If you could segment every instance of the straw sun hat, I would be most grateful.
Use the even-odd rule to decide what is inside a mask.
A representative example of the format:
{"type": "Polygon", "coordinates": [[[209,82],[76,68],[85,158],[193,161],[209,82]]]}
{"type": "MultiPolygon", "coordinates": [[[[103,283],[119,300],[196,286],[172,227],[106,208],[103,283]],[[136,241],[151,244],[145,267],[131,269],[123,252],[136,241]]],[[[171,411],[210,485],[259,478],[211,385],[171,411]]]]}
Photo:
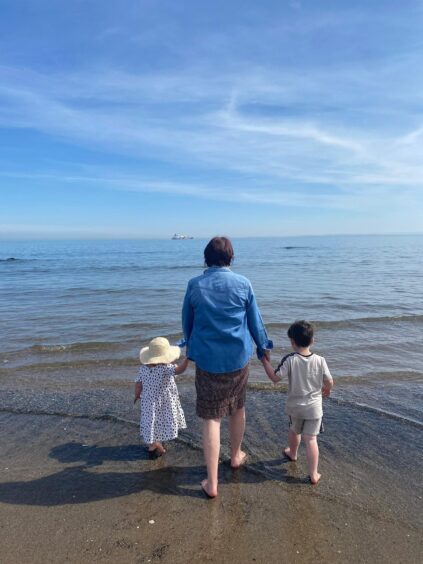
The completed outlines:
{"type": "Polygon", "coordinates": [[[149,346],[145,347],[140,350],[140,360],[142,364],[149,364],[170,363],[180,358],[181,350],[179,346],[171,346],[168,340],[162,337],[155,337],[149,344],[149,346]]]}

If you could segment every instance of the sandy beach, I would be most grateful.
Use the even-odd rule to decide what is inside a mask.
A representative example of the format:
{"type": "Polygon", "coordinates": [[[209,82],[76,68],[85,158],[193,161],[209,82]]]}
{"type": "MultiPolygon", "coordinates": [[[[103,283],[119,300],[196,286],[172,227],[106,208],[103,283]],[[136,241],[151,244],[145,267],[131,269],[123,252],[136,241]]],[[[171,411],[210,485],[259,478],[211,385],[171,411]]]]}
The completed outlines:
{"type": "Polygon", "coordinates": [[[232,471],[223,457],[220,469],[220,495],[215,501],[206,500],[199,487],[204,471],[201,451],[179,441],[171,444],[166,456],[155,461],[147,461],[145,451],[138,443],[136,426],[130,423],[81,417],[15,413],[6,410],[1,413],[1,436],[0,531],[1,561],[7,563],[78,562],[231,562],[347,562],[416,563],[421,561],[422,524],[421,453],[418,448],[422,429],[368,413],[354,433],[347,433],[359,411],[334,404],[330,409],[329,426],[333,428],[331,440],[321,440],[321,483],[314,487],[307,483],[304,453],[298,463],[287,462],[280,455],[268,460],[257,460],[251,455],[248,466],[236,472],[232,471]],[[378,446],[371,445],[367,453],[361,446],[365,437],[373,436],[377,428],[378,446]],[[338,452],[339,436],[345,432],[343,452],[338,452]]]}

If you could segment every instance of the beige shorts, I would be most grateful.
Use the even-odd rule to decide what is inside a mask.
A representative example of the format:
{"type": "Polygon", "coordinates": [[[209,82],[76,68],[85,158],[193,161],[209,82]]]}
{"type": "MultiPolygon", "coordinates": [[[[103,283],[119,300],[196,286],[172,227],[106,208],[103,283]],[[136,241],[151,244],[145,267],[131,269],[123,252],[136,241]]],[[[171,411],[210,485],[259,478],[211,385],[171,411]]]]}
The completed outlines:
{"type": "Polygon", "coordinates": [[[296,434],[302,434],[315,436],[319,434],[321,430],[322,418],[314,419],[305,419],[297,418],[289,416],[289,428],[296,434]]]}

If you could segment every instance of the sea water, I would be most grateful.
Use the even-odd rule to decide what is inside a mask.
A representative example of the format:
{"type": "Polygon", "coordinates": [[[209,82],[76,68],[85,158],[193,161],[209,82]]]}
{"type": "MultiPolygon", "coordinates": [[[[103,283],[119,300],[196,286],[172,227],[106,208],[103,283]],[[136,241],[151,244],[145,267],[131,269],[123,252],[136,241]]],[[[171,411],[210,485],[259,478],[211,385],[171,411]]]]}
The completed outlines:
{"type": "MultiPolygon", "coordinates": [[[[35,390],[37,381],[47,382],[63,373],[69,386],[74,378],[81,390],[95,388],[96,382],[111,379],[126,386],[137,370],[139,348],[155,336],[166,336],[174,344],[181,336],[181,307],[188,280],[204,270],[203,251],[207,240],[170,240],[63,241],[1,241],[0,249],[0,370],[9,377],[25,379],[35,390]]],[[[273,363],[290,350],[286,330],[295,319],[307,319],[315,323],[316,333],[314,351],[324,356],[337,383],[333,397],[422,424],[423,366],[423,235],[387,235],[383,236],[337,236],[233,239],[235,255],[233,270],[248,277],[252,283],[269,336],[274,342],[273,363]]],[[[251,382],[264,382],[266,378],[258,362],[252,360],[251,382]]]]}

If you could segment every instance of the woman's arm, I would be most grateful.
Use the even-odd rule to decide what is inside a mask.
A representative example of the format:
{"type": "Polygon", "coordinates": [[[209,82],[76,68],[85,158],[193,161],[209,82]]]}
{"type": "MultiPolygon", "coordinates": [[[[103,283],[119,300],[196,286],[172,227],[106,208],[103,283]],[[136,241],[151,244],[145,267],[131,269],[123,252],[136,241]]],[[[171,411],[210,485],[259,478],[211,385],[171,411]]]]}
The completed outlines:
{"type": "Polygon", "coordinates": [[[192,331],[194,318],[194,312],[190,300],[190,283],[188,283],[187,289],[185,295],[182,310],[182,326],[184,337],[184,341],[181,345],[188,345],[189,340],[192,331]]]}
{"type": "Polygon", "coordinates": [[[269,339],[261,317],[261,316],[251,284],[249,287],[249,293],[247,305],[247,322],[250,333],[257,347],[257,355],[260,360],[262,360],[263,356],[268,356],[265,351],[271,350],[273,347],[273,343],[269,339]]]}

